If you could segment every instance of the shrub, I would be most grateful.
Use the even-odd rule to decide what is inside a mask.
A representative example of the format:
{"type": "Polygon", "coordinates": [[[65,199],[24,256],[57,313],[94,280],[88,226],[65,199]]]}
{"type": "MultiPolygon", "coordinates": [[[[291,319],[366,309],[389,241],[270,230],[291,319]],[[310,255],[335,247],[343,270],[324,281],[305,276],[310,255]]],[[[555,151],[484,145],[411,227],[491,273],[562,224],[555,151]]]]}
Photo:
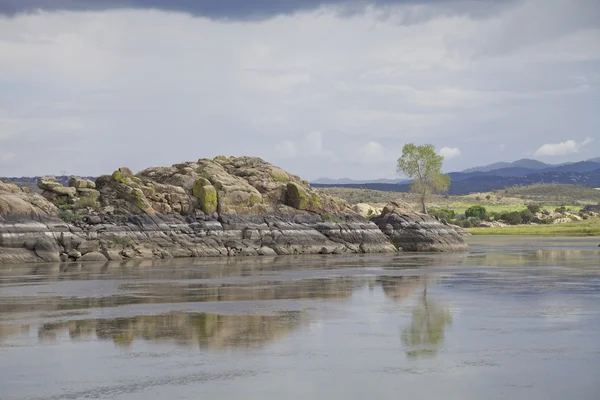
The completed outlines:
{"type": "Polygon", "coordinates": [[[563,213],[567,211],[567,209],[563,206],[561,206],[557,208],[556,207],[555,212],[559,213],[563,213]]]}
{"type": "Polygon", "coordinates": [[[471,224],[472,227],[479,227],[482,221],[478,218],[469,218],[469,220],[468,220],[471,224]]]}
{"type": "Polygon", "coordinates": [[[342,219],[335,215],[328,213],[323,213],[321,216],[322,220],[328,222],[343,224],[347,223],[346,221],[342,219]]]}
{"type": "Polygon", "coordinates": [[[501,217],[501,213],[499,212],[489,212],[487,216],[488,216],[488,220],[492,220],[496,221],[500,219],[501,217]]]}
{"type": "Polygon", "coordinates": [[[433,209],[429,210],[429,215],[430,215],[437,218],[441,221],[446,222],[448,222],[455,219],[456,215],[454,211],[453,210],[445,209],[433,209]]]}
{"type": "Polygon", "coordinates": [[[459,220],[455,221],[455,224],[463,228],[471,228],[472,226],[472,224],[470,220],[466,219],[462,220],[459,220]]]}
{"type": "Polygon", "coordinates": [[[490,195],[486,195],[486,198],[488,201],[491,200],[491,196],[490,195]]]}
{"type": "Polygon", "coordinates": [[[65,222],[69,223],[73,223],[77,220],[77,216],[70,210],[66,209],[59,209],[58,212],[58,217],[64,221],[65,222]]]}
{"type": "Polygon", "coordinates": [[[80,199],[73,205],[74,210],[75,209],[82,209],[89,208],[93,209],[97,211],[100,209],[100,205],[94,198],[90,197],[84,197],[80,199]]]}
{"type": "Polygon", "coordinates": [[[468,218],[477,218],[481,220],[485,220],[487,217],[487,213],[485,207],[478,205],[471,207],[465,211],[465,216],[468,218]]]}
{"type": "Polygon", "coordinates": [[[521,218],[523,223],[529,223],[533,220],[534,216],[533,212],[528,208],[520,212],[521,218]]]}
{"type": "Polygon", "coordinates": [[[532,214],[539,213],[541,210],[541,206],[538,204],[529,204],[528,203],[527,208],[532,214]]]}
{"type": "Polygon", "coordinates": [[[115,246],[131,247],[134,243],[133,239],[127,236],[114,236],[111,241],[115,246]]]}
{"type": "Polygon", "coordinates": [[[523,222],[522,218],[521,213],[515,211],[513,212],[506,212],[501,215],[501,219],[508,224],[513,225],[517,225],[522,223],[523,222]]]}

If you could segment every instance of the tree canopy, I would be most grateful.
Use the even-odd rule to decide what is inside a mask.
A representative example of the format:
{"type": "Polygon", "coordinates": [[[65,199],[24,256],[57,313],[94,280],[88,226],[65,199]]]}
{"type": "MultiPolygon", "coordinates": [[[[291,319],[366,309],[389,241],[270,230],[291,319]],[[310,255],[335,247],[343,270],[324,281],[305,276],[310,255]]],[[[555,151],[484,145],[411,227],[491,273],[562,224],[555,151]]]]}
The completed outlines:
{"type": "Polygon", "coordinates": [[[423,212],[428,213],[425,202],[428,194],[443,192],[447,190],[450,184],[450,177],[441,172],[444,157],[435,153],[435,147],[431,144],[420,145],[410,144],[405,144],[402,151],[402,156],[398,159],[397,170],[405,174],[412,180],[411,191],[420,195],[420,200],[423,212]]]}

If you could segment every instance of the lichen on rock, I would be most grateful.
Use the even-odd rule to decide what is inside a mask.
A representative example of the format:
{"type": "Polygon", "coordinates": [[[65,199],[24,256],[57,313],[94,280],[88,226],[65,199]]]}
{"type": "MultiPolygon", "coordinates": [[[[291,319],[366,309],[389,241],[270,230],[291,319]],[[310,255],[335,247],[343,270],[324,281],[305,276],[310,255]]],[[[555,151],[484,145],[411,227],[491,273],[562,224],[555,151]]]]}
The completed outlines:
{"type": "Polygon", "coordinates": [[[287,185],[287,191],[286,204],[297,209],[302,210],[308,210],[311,200],[306,190],[302,186],[297,183],[293,182],[289,182],[287,185]]]}
{"type": "Polygon", "coordinates": [[[205,178],[198,178],[194,183],[192,191],[194,196],[199,200],[199,204],[203,212],[210,216],[217,211],[218,205],[218,199],[217,192],[214,186],[205,178]]]}

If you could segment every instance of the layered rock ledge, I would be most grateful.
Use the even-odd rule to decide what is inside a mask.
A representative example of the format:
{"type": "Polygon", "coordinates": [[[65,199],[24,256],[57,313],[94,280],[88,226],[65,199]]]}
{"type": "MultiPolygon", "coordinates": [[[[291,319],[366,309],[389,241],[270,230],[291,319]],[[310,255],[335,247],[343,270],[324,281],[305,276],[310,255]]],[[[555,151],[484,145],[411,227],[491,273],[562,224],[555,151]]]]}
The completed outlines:
{"type": "Polygon", "coordinates": [[[42,194],[27,193],[15,185],[0,182],[0,264],[35,262],[97,261],[183,257],[362,253],[408,251],[454,251],[467,249],[459,231],[428,216],[416,213],[396,203],[386,207],[381,215],[369,221],[356,212],[345,201],[318,193],[306,182],[257,157],[220,157],[166,167],[155,167],[134,174],[127,168],[121,168],[94,181],[73,177],[66,188],[51,177],[44,177],[38,184],[42,194]]]}

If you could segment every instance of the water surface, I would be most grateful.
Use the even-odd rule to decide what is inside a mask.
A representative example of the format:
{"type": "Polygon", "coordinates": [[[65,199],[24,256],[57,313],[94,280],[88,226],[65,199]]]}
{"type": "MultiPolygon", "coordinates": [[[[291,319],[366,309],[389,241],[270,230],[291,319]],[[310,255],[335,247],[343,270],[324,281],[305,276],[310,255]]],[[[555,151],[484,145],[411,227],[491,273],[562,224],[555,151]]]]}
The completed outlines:
{"type": "Polygon", "coordinates": [[[433,398],[456,399],[600,399],[600,251],[598,238],[539,238],[473,237],[471,253],[175,260],[168,262],[146,261],[134,264],[58,264],[3,266],[0,270],[0,399],[196,399],[202,397],[220,399],[362,399],[433,398]]]}

